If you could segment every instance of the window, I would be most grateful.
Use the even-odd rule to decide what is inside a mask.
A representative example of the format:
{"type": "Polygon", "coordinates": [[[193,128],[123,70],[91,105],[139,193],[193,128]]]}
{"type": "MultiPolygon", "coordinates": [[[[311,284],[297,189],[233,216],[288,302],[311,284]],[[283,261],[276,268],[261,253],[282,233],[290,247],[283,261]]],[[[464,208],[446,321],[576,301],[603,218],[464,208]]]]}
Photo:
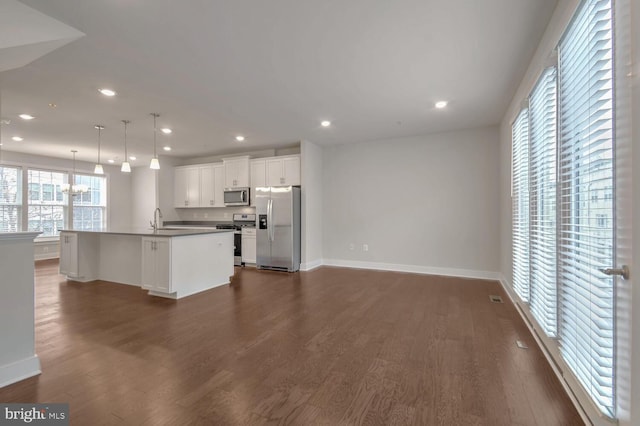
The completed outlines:
{"type": "Polygon", "coordinates": [[[530,95],[528,108],[520,112],[512,127],[513,277],[513,288],[529,309],[547,335],[557,338],[561,356],[601,412],[608,416],[615,417],[615,308],[614,279],[598,271],[614,264],[614,199],[614,142],[612,16],[611,0],[584,0],[558,46],[558,67],[545,70],[530,95]]]}
{"type": "Polygon", "coordinates": [[[67,209],[64,197],[57,197],[58,192],[62,195],[61,189],[63,184],[67,182],[67,174],[62,172],[28,169],[28,231],[41,231],[43,233],[39,236],[55,236],[59,235],[59,231],[64,228],[65,218],[65,214],[67,209]]]}
{"type": "Polygon", "coordinates": [[[556,239],[556,127],[557,68],[553,67],[544,71],[530,96],[529,104],[530,124],[530,235],[530,274],[529,278],[530,292],[530,307],[534,316],[547,335],[555,336],[557,332],[556,239]]]}
{"type": "Polygon", "coordinates": [[[513,288],[523,301],[529,301],[529,169],[529,118],[528,109],[524,109],[519,114],[512,126],[512,162],[513,166],[512,175],[512,218],[513,246],[513,288]]]}
{"type": "Polygon", "coordinates": [[[22,189],[21,180],[22,170],[16,167],[0,166],[0,232],[18,232],[22,230],[21,222],[22,206],[22,189]]]}
{"type": "Polygon", "coordinates": [[[73,196],[73,229],[84,230],[99,230],[105,227],[106,221],[106,177],[76,174],[75,179],[75,185],[84,185],[88,188],[87,192],[77,194],[73,196]]]}
{"type": "Polygon", "coordinates": [[[594,194],[613,188],[613,82],[612,13],[611,0],[587,0],[582,4],[559,45],[559,199],[560,220],[558,252],[559,308],[561,313],[559,327],[561,354],[578,379],[603,413],[613,416],[615,404],[614,391],[614,372],[615,346],[614,325],[615,311],[613,278],[602,274],[598,269],[613,266],[614,215],[613,197],[595,196],[596,201],[591,201],[594,194]]]}

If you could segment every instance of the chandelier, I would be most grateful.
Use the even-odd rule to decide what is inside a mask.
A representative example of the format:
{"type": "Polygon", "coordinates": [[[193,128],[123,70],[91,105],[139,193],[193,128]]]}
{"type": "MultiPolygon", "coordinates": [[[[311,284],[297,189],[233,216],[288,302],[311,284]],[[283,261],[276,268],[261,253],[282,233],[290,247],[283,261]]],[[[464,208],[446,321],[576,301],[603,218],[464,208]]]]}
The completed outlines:
{"type": "MultiPolygon", "coordinates": [[[[87,185],[77,184],[72,185],[68,183],[64,183],[62,186],[62,192],[65,193],[75,195],[75,194],[86,193],[88,189],[87,185]]],[[[77,150],[70,150],[73,154],[73,174],[69,177],[71,181],[75,180],[76,174],[76,156],[77,150]]]]}

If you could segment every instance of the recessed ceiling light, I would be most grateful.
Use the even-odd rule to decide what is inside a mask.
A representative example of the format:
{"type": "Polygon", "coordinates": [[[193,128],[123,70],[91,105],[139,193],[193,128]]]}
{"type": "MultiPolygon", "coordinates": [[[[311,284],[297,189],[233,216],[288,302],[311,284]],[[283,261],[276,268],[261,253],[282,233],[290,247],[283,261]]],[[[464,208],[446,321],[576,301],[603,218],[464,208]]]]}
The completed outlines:
{"type": "Polygon", "coordinates": [[[12,139],[14,141],[19,142],[23,141],[23,138],[18,136],[13,136],[12,139]]]}
{"type": "Polygon", "coordinates": [[[163,149],[165,151],[171,151],[172,148],[169,146],[164,146],[163,149]]]}
{"type": "Polygon", "coordinates": [[[19,117],[24,120],[31,120],[35,118],[34,116],[27,114],[20,114],[19,117]]]}
{"type": "Polygon", "coordinates": [[[132,161],[134,161],[138,158],[134,156],[130,156],[129,159],[132,161]]]}
{"type": "Polygon", "coordinates": [[[331,122],[327,120],[325,120],[320,123],[322,127],[329,127],[331,124],[331,122]]]}
{"type": "Polygon", "coordinates": [[[170,134],[172,133],[172,129],[168,128],[162,128],[161,131],[166,134],[170,134]]]}
{"type": "Polygon", "coordinates": [[[49,103],[48,106],[52,108],[56,108],[57,106],[57,104],[53,103],[49,103]]]}
{"type": "Polygon", "coordinates": [[[108,163],[114,163],[115,161],[116,160],[110,159],[108,159],[108,163]]]}
{"type": "Polygon", "coordinates": [[[439,101],[435,103],[435,107],[439,109],[445,108],[447,106],[448,102],[446,101],[439,101]]]}
{"type": "Polygon", "coordinates": [[[103,89],[98,89],[100,93],[106,96],[111,97],[115,96],[116,94],[116,92],[110,89],[106,88],[101,88],[103,89]]]}
{"type": "Polygon", "coordinates": [[[241,135],[239,135],[235,137],[236,141],[237,141],[241,142],[245,140],[245,137],[241,135]]]}

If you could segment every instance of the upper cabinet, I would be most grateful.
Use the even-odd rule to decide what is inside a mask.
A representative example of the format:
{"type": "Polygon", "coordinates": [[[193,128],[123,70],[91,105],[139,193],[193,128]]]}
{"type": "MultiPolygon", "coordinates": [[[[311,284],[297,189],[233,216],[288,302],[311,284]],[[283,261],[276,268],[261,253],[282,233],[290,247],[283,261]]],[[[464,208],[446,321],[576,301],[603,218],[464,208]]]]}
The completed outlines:
{"type": "Polygon", "coordinates": [[[224,188],[250,188],[250,194],[251,206],[255,206],[255,199],[256,187],[300,185],[300,155],[288,155],[286,156],[252,159],[247,156],[222,159],[223,163],[204,164],[184,166],[178,166],[174,168],[174,208],[192,208],[225,207],[224,200],[224,188]]]}
{"type": "Polygon", "coordinates": [[[183,166],[174,168],[174,207],[200,207],[200,175],[199,166],[183,166]]]}
{"type": "Polygon", "coordinates": [[[225,170],[225,187],[230,188],[240,188],[249,187],[250,183],[249,178],[249,156],[242,156],[244,157],[224,158],[223,162],[225,170]]]}
{"type": "Polygon", "coordinates": [[[225,176],[225,169],[224,164],[220,163],[213,165],[214,179],[214,190],[215,202],[213,207],[225,207],[224,200],[225,176]]]}
{"type": "Polygon", "coordinates": [[[266,181],[266,161],[263,157],[262,159],[256,159],[250,160],[250,185],[251,191],[250,196],[251,206],[255,206],[255,196],[257,187],[262,187],[267,186],[266,181]]]}
{"type": "Polygon", "coordinates": [[[217,164],[210,164],[190,166],[179,166],[174,169],[174,207],[181,208],[206,207],[224,207],[224,165],[221,163],[217,164]]]}
{"type": "Polygon", "coordinates": [[[200,207],[214,207],[216,202],[215,183],[214,164],[208,164],[199,167],[200,175],[200,207]]]}
{"type": "Polygon", "coordinates": [[[267,158],[266,161],[266,182],[267,186],[279,186],[300,185],[301,180],[300,175],[300,155],[292,155],[290,156],[286,156],[267,158]]]}

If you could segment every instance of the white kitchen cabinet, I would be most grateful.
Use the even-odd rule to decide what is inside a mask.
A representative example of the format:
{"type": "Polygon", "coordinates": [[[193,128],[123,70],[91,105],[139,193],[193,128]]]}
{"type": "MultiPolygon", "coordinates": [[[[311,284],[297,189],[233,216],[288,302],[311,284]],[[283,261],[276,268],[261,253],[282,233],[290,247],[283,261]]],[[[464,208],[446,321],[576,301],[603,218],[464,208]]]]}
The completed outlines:
{"type": "Polygon", "coordinates": [[[200,207],[200,171],[198,166],[185,166],[183,167],[176,167],[174,170],[174,207],[200,207]]]}
{"type": "Polygon", "coordinates": [[[213,163],[190,166],[179,166],[174,168],[174,207],[181,208],[206,207],[224,207],[224,192],[225,184],[224,167],[223,163],[213,163]]]}
{"type": "Polygon", "coordinates": [[[256,264],[256,228],[243,228],[241,236],[241,252],[242,262],[247,263],[256,264]]]}
{"type": "Polygon", "coordinates": [[[59,270],[61,275],[66,275],[69,277],[78,277],[79,273],[78,244],[78,236],[76,233],[62,232],[60,236],[60,257],[59,270]]]}
{"type": "Polygon", "coordinates": [[[199,197],[200,201],[199,206],[202,207],[214,207],[216,203],[215,185],[215,181],[214,164],[208,164],[199,167],[200,179],[200,193],[199,197]]]}
{"type": "Polygon", "coordinates": [[[300,156],[296,155],[290,156],[274,157],[266,159],[266,173],[267,186],[279,186],[300,185],[300,156]]]}
{"type": "Polygon", "coordinates": [[[223,163],[213,164],[214,182],[214,199],[215,201],[213,207],[225,207],[224,200],[225,176],[225,169],[223,163]]]}
{"type": "Polygon", "coordinates": [[[163,293],[172,293],[171,272],[171,239],[160,237],[142,237],[142,288],[163,293]]]}
{"type": "Polygon", "coordinates": [[[255,159],[250,161],[250,187],[251,191],[250,196],[251,206],[255,206],[256,192],[256,187],[263,187],[267,186],[266,181],[266,159],[255,159]]]}
{"type": "Polygon", "coordinates": [[[223,162],[225,170],[225,188],[242,188],[249,187],[249,156],[242,156],[244,157],[224,158],[223,162]]]}

